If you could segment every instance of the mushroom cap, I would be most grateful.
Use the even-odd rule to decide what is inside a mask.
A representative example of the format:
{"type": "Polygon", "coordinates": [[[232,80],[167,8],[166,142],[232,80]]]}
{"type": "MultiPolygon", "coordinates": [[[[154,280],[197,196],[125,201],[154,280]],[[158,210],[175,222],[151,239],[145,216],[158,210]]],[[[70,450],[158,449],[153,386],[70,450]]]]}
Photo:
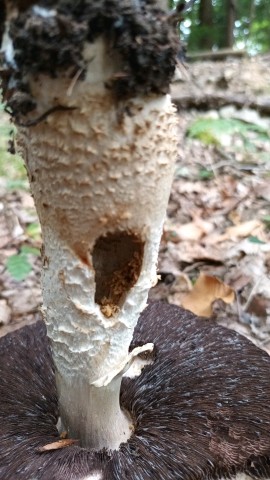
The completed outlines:
{"type": "Polygon", "coordinates": [[[69,480],[73,479],[106,480],[163,480],[182,479],[189,480],[217,478],[243,472],[257,478],[267,478],[270,474],[270,360],[269,356],[240,335],[194,315],[178,307],[162,303],[151,303],[142,314],[135,330],[131,348],[150,342],[155,344],[153,362],[145,366],[140,376],[133,378],[122,378],[121,405],[132,414],[135,424],[135,430],[128,442],[120,445],[119,450],[111,452],[87,450],[75,445],[41,454],[37,449],[60,439],[56,426],[58,415],[57,398],[52,360],[45,327],[42,321],[0,338],[0,480],[69,480]]]}

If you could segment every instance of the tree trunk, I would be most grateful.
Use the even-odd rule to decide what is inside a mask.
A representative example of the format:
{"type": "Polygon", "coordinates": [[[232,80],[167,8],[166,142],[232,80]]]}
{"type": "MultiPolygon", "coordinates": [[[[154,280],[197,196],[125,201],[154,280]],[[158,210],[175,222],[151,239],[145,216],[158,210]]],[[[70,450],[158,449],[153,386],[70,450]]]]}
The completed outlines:
{"type": "Polygon", "coordinates": [[[211,35],[211,30],[213,27],[213,9],[212,0],[200,0],[199,11],[199,22],[201,31],[200,42],[200,49],[212,49],[214,41],[213,35],[211,35]]]}
{"type": "Polygon", "coordinates": [[[155,17],[155,9],[151,5],[146,7],[147,14],[136,6],[130,11],[130,2],[114,3],[111,14],[112,22],[108,27],[110,12],[106,12],[106,22],[94,2],[88,2],[88,10],[73,13],[61,6],[62,10],[36,7],[19,16],[21,22],[15,24],[5,47],[9,56],[6,75],[19,77],[24,87],[20,92],[20,81],[15,97],[7,84],[3,92],[18,126],[18,140],[25,162],[42,229],[43,241],[43,311],[54,357],[62,423],[72,437],[79,438],[82,446],[115,449],[131,435],[133,420],[120,410],[119,395],[122,375],[134,356],[153,348],[151,343],[129,353],[129,347],[139,315],[146,305],[149,288],[156,283],[156,267],[159,243],[172,179],[177,149],[177,134],[175,110],[166,92],[173,74],[177,42],[162,16],[155,17]],[[115,9],[124,25],[115,25],[115,9]],[[140,28],[149,22],[147,30],[140,28]],[[10,60],[14,51],[13,67],[10,60]]]}
{"type": "Polygon", "coordinates": [[[225,48],[232,48],[234,44],[234,29],[236,17],[236,4],[235,0],[228,0],[227,3],[227,15],[226,36],[226,41],[225,48]]]}
{"type": "Polygon", "coordinates": [[[256,14],[256,5],[255,0],[251,0],[250,2],[249,13],[248,32],[246,36],[246,42],[245,40],[246,45],[247,45],[251,36],[252,27],[256,14]]]}

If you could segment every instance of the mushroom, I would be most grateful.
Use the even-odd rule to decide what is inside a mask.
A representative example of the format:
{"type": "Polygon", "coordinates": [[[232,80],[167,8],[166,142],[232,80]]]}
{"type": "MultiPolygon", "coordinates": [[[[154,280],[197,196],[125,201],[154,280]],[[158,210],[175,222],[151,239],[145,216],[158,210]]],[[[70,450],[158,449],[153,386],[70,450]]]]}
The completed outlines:
{"type": "Polygon", "coordinates": [[[43,315],[46,325],[42,322],[21,329],[0,340],[0,459],[0,479],[82,479],[86,480],[119,479],[200,479],[243,472],[261,476],[269,474],[270,436],[267,432],[269,415],[270,362],[268,356],[239,335],[200,319],[176,307],[165,304],[151,304],[145,309],[149,289],[155,283],[158,249],[177,150],[177,119],[168,92],[174,70],[178,44],[177,35],[167,13],[152,0],[54,1],[7,2],[5,31],[3,37],[4,62],[1,72],[3,97],[18,129],[18,145],[24,159],[42,229],[43,241],[43,315]]]}
{"type": "Polygon", "coordinates": [[[121,405],[133,419],[134,430],[129,440],[122,443],[115,451],[82,448],[75,444],[62,449],[57,428],[58,406],[53,363],[43,321],[23,328],[5,336],[0,342],[0,459],[0,478],[4,480],[12,479],[27,480],[34,479],[134,480],[207,479],[224,477],[231,478],[237,472],[244,472],[254,478],[267,478],[270,474],[269,454],[270,448],[270,427],[269,404],[270,388],[269,375],[270,363],[268,355],[239,334],[219,326],[212,321],[199,318],[187,311],[175,306],[157,302],[149,305],[142,314],[136,327],[130,350],[152,340],[155,346],[153,352],[139,360],[145,365],[139,375],[135,376],[131,366],[124,375],[121,387],[121,405]]]}

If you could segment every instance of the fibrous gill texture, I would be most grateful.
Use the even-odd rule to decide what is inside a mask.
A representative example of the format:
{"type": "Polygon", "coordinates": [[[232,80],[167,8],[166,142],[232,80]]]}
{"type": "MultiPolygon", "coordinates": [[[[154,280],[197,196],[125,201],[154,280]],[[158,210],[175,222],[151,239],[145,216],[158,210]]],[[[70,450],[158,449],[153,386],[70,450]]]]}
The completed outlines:
{"type": "Polygon", "coordinates": [[[51,353],[42,322],[18,330],[2,339],[0,368],[1,422],[0,437],[1,479],[14,479],[19,476],[23,480],[34,478],[63,480],[85,479],[96,475],[105,480],[165,480],[225,479],[244,480],[270,478],[269,453],[270,444],[269,437],[269,378],[270,360],[268,355],[239,334],[219,326],[210,320],[196,317],[191,313],[163,302],[150,304],[142,314],[136,327],[132,343],[132,348],[151,340],[155,345],[150,364],[146,365],[141,374],[135,378],[123,378],[121,390],[121,403],[136,419],[134,435],[115,452],[97,451],[75,445],[41,454],[37,448],[57,440],[56,422],[58,411],[51,353]]]}

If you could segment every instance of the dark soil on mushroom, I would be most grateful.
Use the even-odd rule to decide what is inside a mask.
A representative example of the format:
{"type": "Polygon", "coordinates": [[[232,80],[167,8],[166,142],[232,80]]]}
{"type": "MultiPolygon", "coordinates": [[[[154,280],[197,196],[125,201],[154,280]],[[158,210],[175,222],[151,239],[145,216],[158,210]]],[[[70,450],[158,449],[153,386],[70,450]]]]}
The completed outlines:
{"type": "Polygon", "coordinates": [[[118,99],[153,93],[167,93],[174,73],[176,55],[179,49],[179,42],[175,26],[168,19],[167,14],[148,1],[137,4],[127,0],[119,2],[118,0],[86,1],[61,0],[40,2],[40,7],[30,7],[22,11],[11,23],[9,33],[14,49],[14,64],[7,60],[2,75],[4,79],[3,90],[7,106],[14,116],[25,114],[36,108],[27,79],[28,74],[34,75],[45,74],[54,77],[65,74],[72,77],[79,71],[85,72],[87,66],[82,54],[86,43],[93,43],[99,36],[105,36],[110,46],[110,55],[119,57],[121,67],[119,72],[108,82],[107,86],[118,99]],[[47,13],[42,15],[45,8],[47,13]]]}

